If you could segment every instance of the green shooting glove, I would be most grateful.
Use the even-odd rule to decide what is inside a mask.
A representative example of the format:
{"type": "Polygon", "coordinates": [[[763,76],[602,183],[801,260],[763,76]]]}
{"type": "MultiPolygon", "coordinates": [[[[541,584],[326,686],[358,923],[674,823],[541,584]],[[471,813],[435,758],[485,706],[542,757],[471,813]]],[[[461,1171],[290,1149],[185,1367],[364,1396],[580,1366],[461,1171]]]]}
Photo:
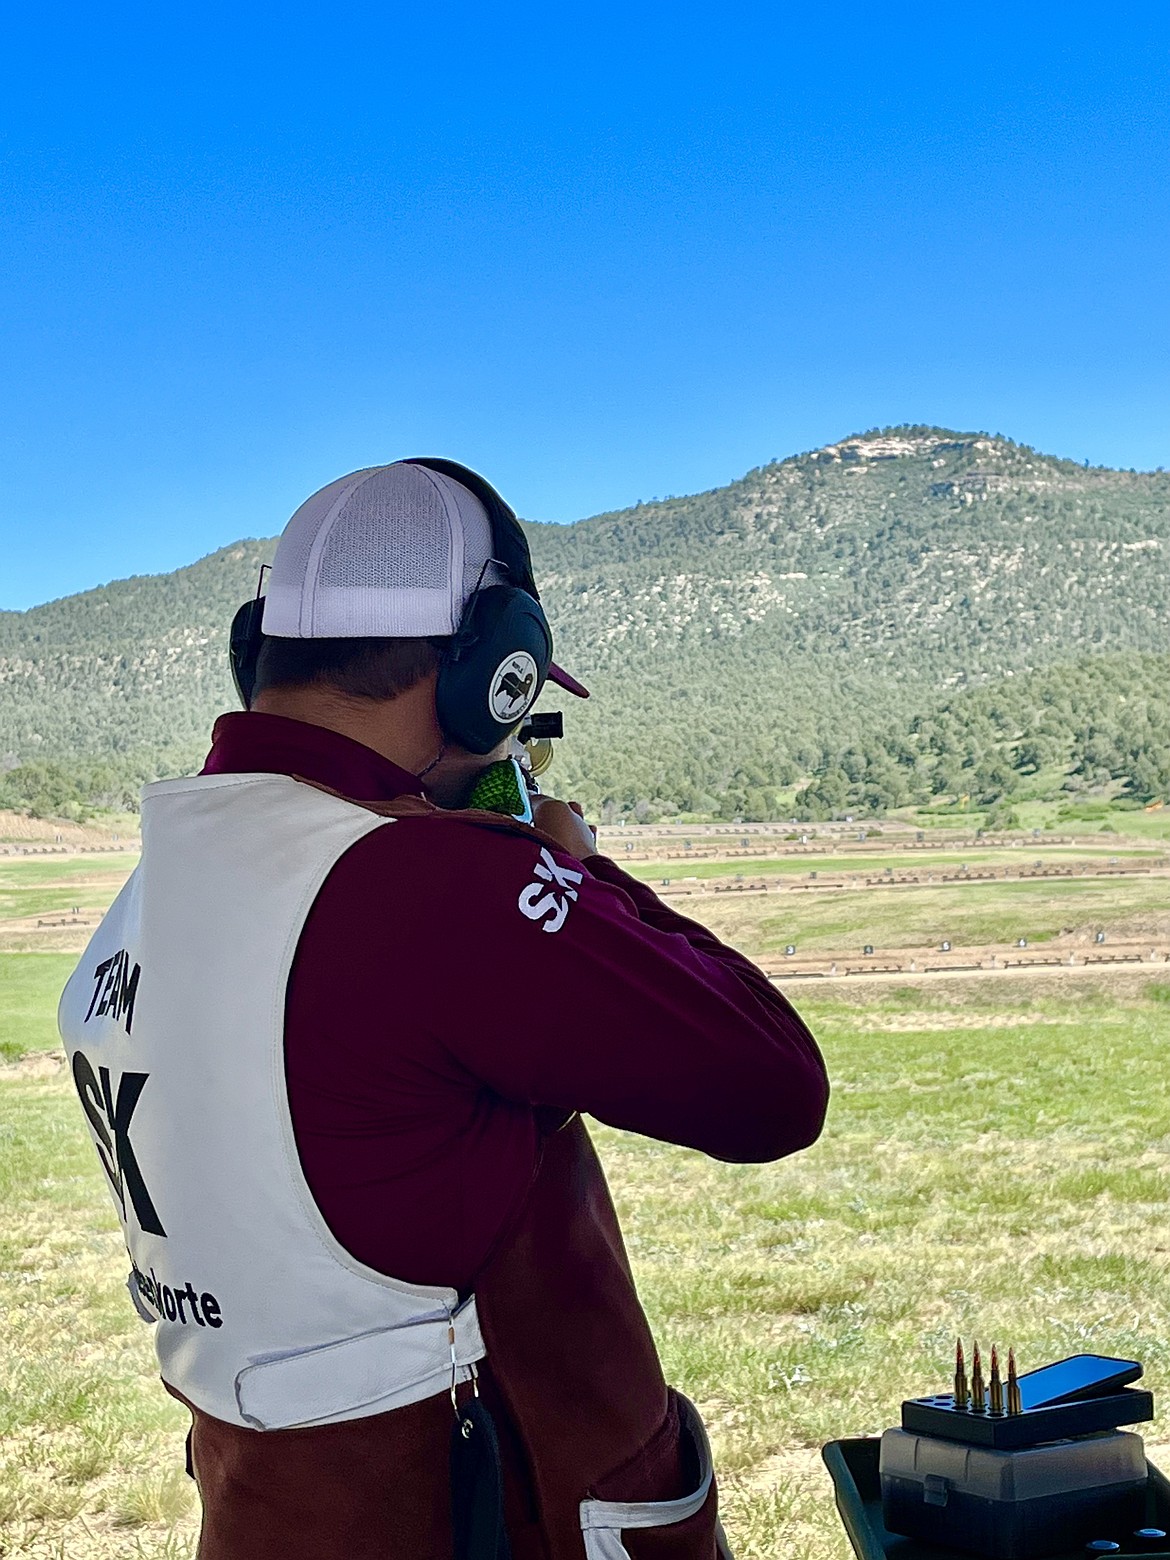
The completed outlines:
{"type": "Polygon", "coordinates": [[[469,799],[469,807],[495,812],[527,824],[534,822],[531,803],[521,766],[517,760],[510,758],[496,762],[483,771],[477,780],[469,799]]]}

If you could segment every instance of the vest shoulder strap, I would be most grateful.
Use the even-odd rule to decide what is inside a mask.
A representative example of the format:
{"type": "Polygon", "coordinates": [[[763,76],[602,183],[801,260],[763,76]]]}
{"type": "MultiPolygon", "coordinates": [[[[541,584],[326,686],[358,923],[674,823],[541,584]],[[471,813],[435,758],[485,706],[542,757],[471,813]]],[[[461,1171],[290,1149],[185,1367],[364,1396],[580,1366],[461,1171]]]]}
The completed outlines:
{"type": "Polygon", "coordinates": [[[377,802],[354,798],[321,783],[299,775],[292,775],[295,781],[380,816],[395,819],[431,819],[447,823],[454,822],[498,833],[510,834],[529,842],[534,839],[548,848],[565,852],[563,844],[534,825],[521,823],[511,818],[482,809],[444,809],[420,796],[405,794],[387,801],[377,802]]]}

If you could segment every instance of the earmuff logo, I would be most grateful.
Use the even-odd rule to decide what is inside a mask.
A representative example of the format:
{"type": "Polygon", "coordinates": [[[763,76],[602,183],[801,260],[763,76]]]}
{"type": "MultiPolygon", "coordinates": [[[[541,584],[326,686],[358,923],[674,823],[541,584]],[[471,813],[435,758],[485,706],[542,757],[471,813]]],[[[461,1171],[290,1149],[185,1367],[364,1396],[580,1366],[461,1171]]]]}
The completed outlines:
{"type": "Polygon", "coordinates": [[[501,724],[510,724],[520,719],[526,712],[537,692],[538,672],[534,658],[527,651],[518,651],[506,658],[497,668],[490,685],[488,701],[492,717],[501,724]]]}

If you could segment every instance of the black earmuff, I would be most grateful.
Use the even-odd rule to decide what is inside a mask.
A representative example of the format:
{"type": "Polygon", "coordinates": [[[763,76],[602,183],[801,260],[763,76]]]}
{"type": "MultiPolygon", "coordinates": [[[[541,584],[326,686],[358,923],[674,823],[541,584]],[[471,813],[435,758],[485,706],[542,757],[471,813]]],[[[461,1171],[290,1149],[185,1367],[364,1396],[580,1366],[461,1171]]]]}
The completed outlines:
{"type": "Polygon", "coordinates": [[[258,595],[243,604],[233,616],[229,638],[229,655],[232,677],[238,695],[245,709],[251,708],[258,659],[264,636],[261,630],[264,598],[258,595]]]}
{"type": "Polygon", "coordinates": [[[541,604],[524,590],[498,584],[477,592],[468,602],[459,629],[444,654],[436,686],[436,711],[439,724],[446,737],[471,753],[486,754],[519,725],[535,701],[547,677],[552,655],[551,633],[541,604]]]}
{"type": "MultiPolygon", "coordinates": [[[[458,463],[438,458],[414,458],[407,463],[427,468],[461,483],[483,503],[492,528],[492,560],[512,582],[479,590],[468,601],[457,630],[446,649],[440,666],[436,694],[437,717],[444,734],[453,742],[475,754],[487,753],[522,722],[543,687],[552,659],[552,636],[533,577],[527,540],[514,512],[483,477],[458,463]]],[[[251,706],[258,658],[265,638],[261,628],[265,598],[259,594],[241,606],[233,618],[230,635],[230,661],[234,683],[245,709],[251,706]]]]}
{"type": "Polygon", "coordinates": [[[438,724],[449,739],[473,754],[486,754],[514,730],[535,702],[547,677],[552,658],[552,634],[533,577],[528,543],[515,513],[483,476],[455,462],[437,458],[416,458],[408,462],[438,472],[462,484],[484,503],[492,533],[492,558],[512,582],[477,591],[466,604],[459,627],[442,658],[436,692],[438,724]]]}

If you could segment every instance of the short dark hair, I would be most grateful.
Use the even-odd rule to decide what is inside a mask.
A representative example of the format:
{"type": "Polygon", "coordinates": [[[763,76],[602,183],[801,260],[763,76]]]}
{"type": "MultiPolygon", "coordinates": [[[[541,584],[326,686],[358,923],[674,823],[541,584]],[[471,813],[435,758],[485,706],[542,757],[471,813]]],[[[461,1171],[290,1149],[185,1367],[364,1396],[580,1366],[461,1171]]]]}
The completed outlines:
{"type": "Polygon", "coordinates": [[[386,701],[408,691],[439,666],[447,640],[443,638],[289,638],[266,636],[258,657],[254,689],[256,694],[268,689],[312,685],[325,686],[349,698],[386,701]]]}

